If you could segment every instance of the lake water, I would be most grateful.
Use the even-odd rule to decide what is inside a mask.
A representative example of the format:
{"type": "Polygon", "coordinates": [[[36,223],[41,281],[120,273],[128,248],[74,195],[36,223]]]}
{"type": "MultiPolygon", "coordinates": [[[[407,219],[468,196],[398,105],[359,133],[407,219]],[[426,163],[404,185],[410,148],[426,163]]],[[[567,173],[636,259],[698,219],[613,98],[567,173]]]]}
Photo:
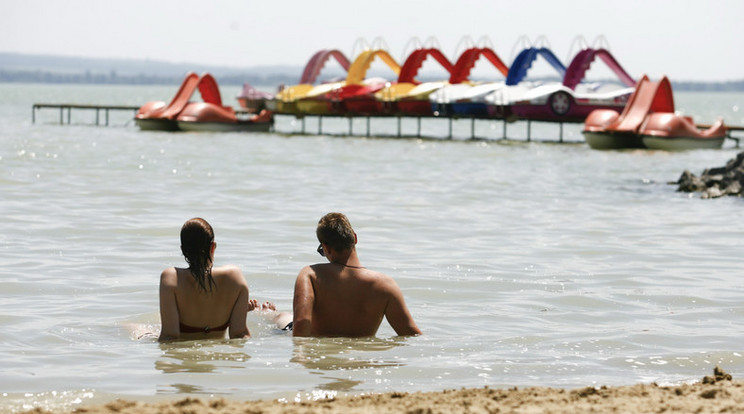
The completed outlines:
{"type": "MultiPolygon", "coordinates": [[[[302,400],[338,395],[476,387],[621,385],[642,382],[677,383],[698,380],[719,364],[736,378],[744,374],[744,282],[742,272],[744,200],[737,198],[708,200],[675,191],[674,182],[686,168],[698,174],[706,167],[722,166],[739,151],[728,141],[724,149],[677,153],[642,151],[593,151],[581,142],[580,125],[564,126],[565,143],[525,142],[525,124],[508,125],[513,141],[500,141],[502,123],[477,122],[476,134],[493,140],[469,141],[470,122],[456,122],[452,141],[291,134],[301,125],[289,116],[277,120],[277,133],[253,134],[166,133],[138,131],[127,113],[111,114],[111,127],[91,126],[93,114],[73,111],[72,125],[59,126],[59,111],[42,109],[31,124],[31,106],[35,101],[138,105],[150,100],[168,100],[177,87],[46,85],[1,84],[0,89],[0,283],[2,287],[0,359],[0,412],[33,407],[67,408],[119,398],[172,399],[186,396],[302,400]],[[290,310],[294,278],[303,265],[320,261],[314,231],[318,218],[329,211],[346,212],[359,236],[358,250],[363,264],[395,277],[424,336],[399,339],[384,321],[376,339],[295,339],[268,326],[259,315],[249,314],[252,339],[158,344],[152,337],[137,338],[138,331],[159,329],[157,285],[162,268],[185,264],[179,250],[178,232],[185,219],[201,215],[215,227],[217,245],[216,262],[241,266],[255,298],[274,301],[281,309],[290,310]]],[[[677,93],[677,107],[703,124],[722,114],[728,124],[744,125],[744,94],[677,93]]],[[[557,140],[558,125],[533,124],[532,139],[557,140]]],[[[422,124],[423,135],[447,136],[447,122],[430,119],[422,124]]],[[[396,133],[396,121],[372,120],[372,132],[396,133]]],[[[349,124],[329,121],[323,129],[343,133],[349,124]]],[[[240,91],[236,88],[222,88],[227,103],[240,91]]],[[[354,133],[364,135],[365,120],[353,124],[354,133]]],[[[405,121],[404,133],[415,133],[415,122],[405,121]]]]}

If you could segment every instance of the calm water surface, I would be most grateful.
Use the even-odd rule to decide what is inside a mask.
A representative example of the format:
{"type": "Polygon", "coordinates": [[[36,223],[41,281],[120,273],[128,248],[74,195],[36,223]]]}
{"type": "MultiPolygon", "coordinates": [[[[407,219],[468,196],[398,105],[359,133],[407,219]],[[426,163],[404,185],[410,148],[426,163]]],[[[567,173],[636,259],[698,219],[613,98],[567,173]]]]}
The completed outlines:
{"type": "MultiPolygon", "coordinates": [[[[470,122],[455,123],[453,141],[304,135],[293,135],[302,125],[291,118],[280,118],[275,134],[200,134],[141,132],[130,121],[131,114],[112,114],[110,127],[90,126],[95,114],[73,113],[73,125],[60,126],[58,111],[38,111],[36,124],[31,124],[32,102],[70,102],[135,105],[170,98],[175,87],[0,85],[0,263],[2,341],[0,347],[0,411],[34,407],[58,408],[108,401],[113,398],[170,399],[190,395],[250,399],[303,400],[335,395],[473,387],[622,385],[640,382],[676,383],[697,380],[718,364],[738,378],[744,374],[742,248],[744,202],[737,198],[710,200],[675,192],[674,182],[686,168],[698,174],[706,167],[721,166],[739,152],[730,141],[724,149],[676,153],[641,151],[593,151],[582,143],[578,125],[564,127],[565,143],[525,142],[526,125],[510,124],[507,131],[517,141],[500,141],[501,123],[476,123],[476,135],[493,140],[469,142],[470,122]],[[385,322],[375,339],[294,339],[269,327],[258,314],[249,314],[252,339],[161,344],[140,333],[159,330],[157,286],[161,269],[183,264],[177,236],[183,221],[201,215],[215,227],[218,264],[234,263],[242,268],[255,298],[274,301],[281,309],[290,310],[294,278],[302,266],[319,261],[313,229],[319,217],[329,211],[345,211],[357,230],[362,264],[394,275],[424,336],[398,339],[385,322]]],[[[721,114],[729,124],[744,125],[744,94],[686,94],[676,94],[678,108],[706,124],[721,114]]],[[[538,123],[531,128],[532,139],[558,139],[558,126],[538,123]]],[[[447,137],[448,123],[434,120],[421,125],[426,136],[447,137]]],[[[373,131],[394,135],[397,122],[374,120],[373,131]]],[[[349,124],[329,121],[323,131],[343,133],[349,124]]],[[[365,135],[365,120],[352,124],[355,134],[365,135]]],[[[415,133],[415,122],[405,121],[402,132],[415,133]]],[[[222,88],[228,103],[239,89],[222,88]]],[[[307,122],[306,131],[315,131],[318,125],[307,122]]]]}

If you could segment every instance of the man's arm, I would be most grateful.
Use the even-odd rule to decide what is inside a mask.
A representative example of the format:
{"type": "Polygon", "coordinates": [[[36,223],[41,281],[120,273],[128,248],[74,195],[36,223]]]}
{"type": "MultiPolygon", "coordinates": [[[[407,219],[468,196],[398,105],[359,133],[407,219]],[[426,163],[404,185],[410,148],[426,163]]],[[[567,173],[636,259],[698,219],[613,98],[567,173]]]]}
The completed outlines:
{"type": "Polygon", "coordinates": [[[390,279],[389,291],[390,297],[385,312],[385,316],[388,322],[398,335],[405,336],[420,335],[422,333],[414,321],[406,305],[402,292],[394,280],[390,279]]]}
{"type": "Polygon", "coordinates": [[[174,268],[165,269],[161,274],[159,293],[160,312],[161,320],[161,332],[159,337],[159,341],[164,341],[178,339],[180,334],[178,309],[176,301],[175,292],[177,284],[177,275],[174,268]]]}
{"type": "Polygon", "coordinates": [[[309,266],[302,269],[297,277],[294,290],[293,309],[293,336],[311,336],[312,324],[312,314],[315,297],[311,279],[312,270],[309,266]]]}

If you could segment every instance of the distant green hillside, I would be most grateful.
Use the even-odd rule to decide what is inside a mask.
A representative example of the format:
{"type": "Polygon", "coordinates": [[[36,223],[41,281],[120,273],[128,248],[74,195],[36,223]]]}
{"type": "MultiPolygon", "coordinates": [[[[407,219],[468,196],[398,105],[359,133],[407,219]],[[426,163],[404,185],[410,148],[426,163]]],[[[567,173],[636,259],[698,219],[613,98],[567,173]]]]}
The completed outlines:
{"type": "MultiPolygon", "coordinates": [[[[219,83],[225,85],[241,85],[248,82],[254,85],[273,86],[298,83],[303,66],[261,66],[240,68],[187,63],[173,63],[153,60],[103,59],[10,53],[0,53],[0,82],[106,84],[179,84],[187,72],[209,72],[217,78],[219,83]]],[[[744,79],[736,81],[716,82],[672,81],[674,91],[707,91],[711,92],[744,91],[744,79]]],[[[331,65],[323,74],[325,80],[345,76],[342,72],[331,65]]]]}

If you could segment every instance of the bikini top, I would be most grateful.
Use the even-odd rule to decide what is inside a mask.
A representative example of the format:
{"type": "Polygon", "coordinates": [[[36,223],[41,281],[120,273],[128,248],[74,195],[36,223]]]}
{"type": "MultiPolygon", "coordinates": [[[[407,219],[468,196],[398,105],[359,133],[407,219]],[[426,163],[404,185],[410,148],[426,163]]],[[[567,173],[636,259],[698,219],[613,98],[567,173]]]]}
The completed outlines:
{"type": "Polygon", "coordinates": [[[229,321],[224,324],[216,327],[195,327],[183,324],[179,322],[179,329],[181,333],[203,333],[207,334],[211,332],[218,331],[223,331],[229,327],[229,321]]]}

